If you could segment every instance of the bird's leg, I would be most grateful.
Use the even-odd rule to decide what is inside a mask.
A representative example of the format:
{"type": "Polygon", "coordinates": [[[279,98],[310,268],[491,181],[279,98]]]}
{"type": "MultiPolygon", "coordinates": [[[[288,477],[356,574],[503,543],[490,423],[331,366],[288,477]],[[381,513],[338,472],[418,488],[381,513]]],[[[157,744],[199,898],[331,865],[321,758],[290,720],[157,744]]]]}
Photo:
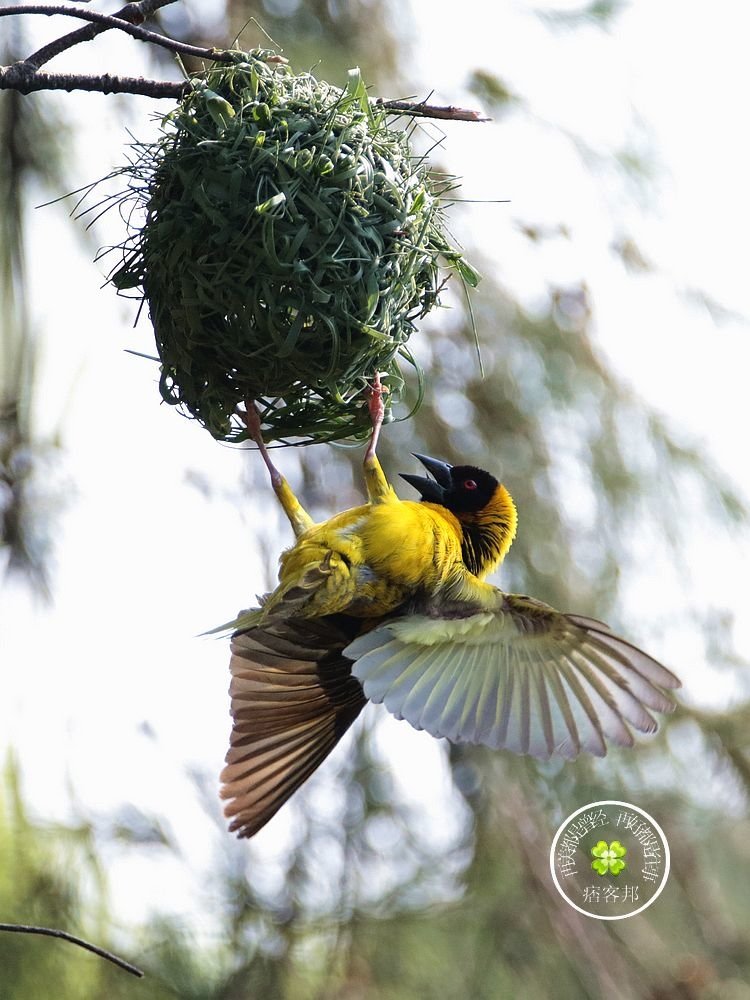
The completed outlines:
{"type": "Polygon", "coordinates": [[[275,491],[283,481],[283,477],[273,464],[264,441],[262,433],[260,416],[256,404],[251,400],[245,400],[245,410],[240,412],[247,429],[248,433],[257,446],[261,456],[269,472],[272,485],[275,491]]]}
{"type": "Polygon", "coordinates": [[[369,501],[373,503],[380,502],[392,492],[383,472],[376,454],[376,450],[380,432],[384,420],[385,410],[382,396],[389,390],[381,384],[380,375],[376,373],[368,390],[368,405],[372,428],[372,432],[364,458],[363,466],[365,483],[369,501]]]}
{"type": "Polygon", "coordinates": [[[271,483],[275,493],[291,525],[297,538],[313,524],[312,519],[303,508],[292,491],[288,483],[272,462],[262,435],[260,415],[255,404],[252,400],[246,400],[245,409],[241,414],[250,436],[257,446],[261,456],[269,472],[271,483]]]}

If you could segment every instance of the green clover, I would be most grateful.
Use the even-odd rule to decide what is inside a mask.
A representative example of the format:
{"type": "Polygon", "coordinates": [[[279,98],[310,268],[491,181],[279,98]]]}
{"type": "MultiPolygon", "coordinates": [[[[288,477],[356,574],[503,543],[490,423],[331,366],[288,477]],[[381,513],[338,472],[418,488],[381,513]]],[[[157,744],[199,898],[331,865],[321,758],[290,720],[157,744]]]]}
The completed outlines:
{"type": "Polygon", "coordinates": [[[591,854],[595,859],[590,866],[602,877],[608,872],[616,876],[627,867],[627,863],[621,859],[626,855],[627,851],[619,841],[615,840],[608,845],[604,840],[600,840],[591,850],[591,854]]]}

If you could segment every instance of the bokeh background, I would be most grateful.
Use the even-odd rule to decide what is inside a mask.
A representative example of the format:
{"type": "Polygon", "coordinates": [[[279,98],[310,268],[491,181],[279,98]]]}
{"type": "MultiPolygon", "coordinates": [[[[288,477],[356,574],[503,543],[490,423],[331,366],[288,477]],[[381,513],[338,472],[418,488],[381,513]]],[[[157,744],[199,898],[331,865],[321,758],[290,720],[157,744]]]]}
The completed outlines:
{"type": "MultiPolygon", "coordinates": [[[[117,213],[70,218],[71,200],[37,207],[120,166],[131,138],[151,137],[171,102],[90,94],[0,94],[0,611],[0,921],[59,926],[123,953],[148,973],[140,981],[63,942],[0,933],[0,998],[239,1000],[243,998],[623,998],[744,1000],[750,996],[750,740],[747,498],[750,494],[747,234],[750,230],[747,37],[750,15],[744,0],[567,2],[382,0],[186,0],[161,12],[162,30],[198,43],[264,45],[266,31],[294,64],[340,85],[356,64],[376,95],[484,108],[492,124],[425,124],[414,138],[436,166],[464,178],[450,225],[485,278],[472,300],[485,372],[482,379],[463,292],[454,286],[411,343],[427,372],[427,400],[415,419],[386,427],[380,456],[387,472],[416,471],[413,449],[498,470],[520,507],[520,529],[499,585],[605,620],[676,670],[685,681],[680,708],[655,738],[601,760],[545,764],[433,740],[371,706],[309,785],[249,844],[226,834],[216,786],[228,734],[226,642],[197,636],[245,606],[272,582],[278,550],[289,541],[256,455],[218,444],[159,400],[155,365],[124,350],[152,351],[148,319],[102,284],[113,261],[91,259],[125,234],[117,213]],[[624,799],[650,811],[670,839],[673,873],[652,908],[628,921],[596,922],[567,907],[551,883],[547,854],[556,828],[575,808],[599,799],[624,799]]],[[[279,463],[316,517],[359,502],[358,450],[320,446],[276,452],[279,463]]],[[[112,32],[59,58],[50,68],[179,79],[178,67],[163,54],[112,32]]],[[[71,27],[60,19],[23,17],[0,20],[1,61],[6,65],[71,27]]]]}

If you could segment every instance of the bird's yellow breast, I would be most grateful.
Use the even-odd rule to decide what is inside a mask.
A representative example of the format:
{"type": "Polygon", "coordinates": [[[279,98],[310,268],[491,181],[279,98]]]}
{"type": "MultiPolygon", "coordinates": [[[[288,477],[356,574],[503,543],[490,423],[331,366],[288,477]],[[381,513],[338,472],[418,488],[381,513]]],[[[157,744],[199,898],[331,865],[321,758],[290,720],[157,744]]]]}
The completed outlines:
{"type": "Polygon", "coordinates": [[[391,500],[352,508],[308,529],[281,558],[280,579],[283,589],[294,585],[311,566],[327,563],[331,571],[325,587],[315,595],[308,610],[312,616],[340,612],[367,617],[389,613],[417,592],[433,593],[461,573],[461,531],[457,519],[444,508],[430,504],[398,500],[394,494],[391,500]]]}
{"type": "Polygon", "coordinates": [[[420,589],[431,591],[442,585],[455,574],[461,563],[461,528],[455,516],[445,508],[424,502],[400,501],[394,504],[384,504],[371,507],[369,516],[362,526],[362,538],[368,564],[379,574],[401,582],[410,590],[420,589]]]}

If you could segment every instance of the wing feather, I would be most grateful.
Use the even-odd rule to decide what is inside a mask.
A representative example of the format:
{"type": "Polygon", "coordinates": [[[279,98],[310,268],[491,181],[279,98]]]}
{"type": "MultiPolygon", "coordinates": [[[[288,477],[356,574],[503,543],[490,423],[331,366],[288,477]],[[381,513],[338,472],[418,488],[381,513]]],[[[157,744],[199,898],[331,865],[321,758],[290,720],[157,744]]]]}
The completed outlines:
{"type": "Polygon", "coordinates": [[[492,738],[488,745],[500,748],[506,745],[513,707],[517,678],[515,672],[512,668],[510,662],[506,660],[503,664],[503,670],[506,687],[496,689],[497,707],[496,711],[495,726],[491,734],[492,738]]]}
{"type": "Polygon", "coordinates": [[[574,667],[563,657],[558,666],[558,672],[571,696],[570,704],[575,714],[581,747],[585,751],[599,757],[606,755],[607,750],[601,723],[585,688],[574,667]]]}
{"type": "Polygon", "coordinates": [[[607,691],[610,702],[624,719],[641,732],[654,732],[658,724],[643,705],[651,705],[654,700],[653,694],[659,693],[659,698],[655,707],[662,711],[669,710],[670,702],[650,685],[644,682],[638,673],[624,666],[619,673],[616,667],[606,655],[602,655],[594,645],[587,643],[573,653],[582,670],[590,671],[592,681],[602,692],[607,691]]]}
{"type": "Polygon", "coordinates": [[[233,725],[225,767],[221,775],[221,797],[227,800],[225,815],[231,819],[230,830],[245,838],[257,832],[321,763],[359,713],[365,702],[361,687],[351,675],[351,662],[341,652],[360,624],[337,617],[313,622],[298,619],[282,620],[276,618],[233,636],[230,666],[232,674],[230,690],[233,725]]]}
{"type": "Polygon", "coordinates": [[[423,670],[421,675],[414,683],[404,702],[404,710],[420,722],[418,728],[422,728],[421,720],[430,695],[434,689],[437,679],[449,664],[452,653],[449,647],[433,655],[433,662],[423,670]]]}
{"type": "Polygon", "coordinates": [[[434,657],[434,652],[429,648],[421,651],[412,659],[405,662],[402,650],[391,662],[391,671],[396,664],[400,669],[398,675],[391,680],[383,702],[390,711],[398,711],[400,706],[410,699],[426,672],[435,674],[434,657]]]}
{"type": "MultiPolygon", "coordinates": [[[[476,728],[476,723],[482,707],[482,698],[486,690],[488,679],[491,679],[491,672],[481,670],[473,661],[471,665],[472,672],[470,697],[465,698],[461,712],[456,724],[455,737],[457,742],[462,742],[467,732],[471,734],[476,728]]],[[[476,651],[473,659],[476,660],[476,651]]]]}
{"type": "Polygon", "coordinates": [[[452,605],[443,616],[435,605],[382,623],[344,648],[344,655],[354,660],[352,671],[371,700],[384,703],[393,714],[428,732],[458,742],[480,743],[546,759],[554,755],[574,759],[581,750],[603,757],[609,743],[627,747],[633,744],[632,729],[651,734],[658,726],[650,711],[669,712],[675,705],[667,691],[680,685],[674,674],[641,650],[614,634],[604,623],[580,616],[564,615],[538,601],[497,591],[495,608],[452,605]]]}
{"type": "MultiPolygon", "coordinates": [[[[457,676],[460,664],[454,654],[446,659],[442,672],[432,680],[432,690],[426,700],[423,709],[415,723],[417,727],[431,733],[441,726],[443,709],[450,692],[451,685],[457,676]]],[[[407,720],[412,722],[411,717],[407,720]]]]}
{"type": "Polygon", "coordinates": [[[519,753],[524,754],[528,753],[529,749],[530,707],[529,674],[527,669],[521,669],[518,674],[518,713],[511,717],[518,728],[514,744],[509,747],[519,753]]]}
{"type": "MultiPolygon", "coordinates": [[[[505,670],[505,664],[501,662],[497,671],[484,671],[484,680],[477,699],[475,727],[478,739],[483,743],[487,743],[496,723],[499,709],[500,692],[508,686],[501,683],[505,670]]],[[[471,719],[468,713],[463,721],[459,739],[466,742],[471,735],[471,719]]]]}
{"type": "Polygon", "coordinates": [[[587,661],[576,656],[575,652],[565,655],[574,675],[585,691],[597,722],[602,741],[603,755],[606,754],[606,742],[609,741],[620,746],[633,746],[633,738],[622,716],[618,710],[610,694],[590,667],[587,661]]]}
{"type": "Polygon", "coordinates": [[[656,702],[649,706],[658,712],[666,711],[661,706],[666,702],[671,704],[669,697],[660,691],[660,687],[670,689],[678,688],[680,683],[673,673],[641,650],[617,636],[607,636],[601,633],[589,634],[587,644],[589,648],[596,649],[610,661],[622,668],[626,668],[628,676],[634,683],[638,683],[643,699],[654,698],[656,702]]]}
{"type": "Polygon", "coordinates": [[[396,682],[408,665],[409,659],[405,658],[403,652],[396,641],[384,645],[381,649],[374,650],[370,657],[370,662],[372,670],[371,685],[372,694],[367,696],[374,702],[381,702],[395,681],[396,682]]]}
{"type": "MultiPolygon", "coordinates": [[[[614,634],[603,623],[593,622],[586,630],[591,640],[595,640],[608,648],[621,664],[627,664],[640,673],[653,684],[670,689],[675,689],[681,686],[680,682],[676,675],[642,650],[623,638],[614,634]]],[[[573,621],[576,616],[565,616],[573,621]]]]}
{"type": "Polygon", "coordinates": [[[463,709],[466,701],[471,699],[471,685],[475,668],[474,659],[477,651],[470,647],[465,647],[461,652],[446,696],[441,714],[441,728],[445,736],[451,739],[455,739],[463,709]]]}
{"type": "Polygon", "coordinates": [[[581,749],[581,743],[575,718],[560,672],[552,670],[548,673],[546,680],[552,695],[551,703],[554,717],[559,720],[555,728],[556,738],[552,752],[569,759],[575,759],[581,749]]]}
{"type": "Polygon", "coordinates": [[[533,727],[534,738],[540,742],[530,744],[532,754],[547,759],[553,754],[556,743],[554,736],[552,714],[543,671],[540,665],[532,662],[527,652],[531,674],[532,690],[535,695],[538,708],[538,715],[532,711],[532,724],[537,720],[537,725],[533,727]],[[537,745],[539,750],[533,749],[537,745]]]}

